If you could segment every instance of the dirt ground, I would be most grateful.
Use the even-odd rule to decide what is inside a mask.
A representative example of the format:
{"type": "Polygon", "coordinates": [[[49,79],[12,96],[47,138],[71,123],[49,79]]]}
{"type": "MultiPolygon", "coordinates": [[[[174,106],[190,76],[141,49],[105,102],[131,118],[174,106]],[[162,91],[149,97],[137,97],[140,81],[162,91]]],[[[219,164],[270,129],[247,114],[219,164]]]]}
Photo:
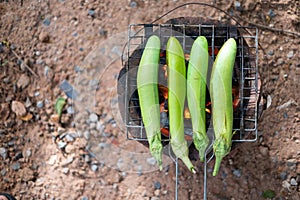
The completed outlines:
{"type": "MultiPolygon", "coordinates": [[[[131,1],[127,0],[107,1],[82,0],[70,1],[65,0],[47,1],[11,1],[0,1],[0,104],[0,192],[12,193],[17,199],[104,199],[152,200],[175,199],[175,166],[171,159],[166,157],[163,171],[158,171],[146,148],[137,142],[127,140],[124,125],[118,112],[116,92],[116,80],[122,65],[119,57],[127,38],[128,24],[150,23],[166,12],[188,1],[166,0],[141,0],[131,1]],[[55,110],[55,102],[60,97],[67,99],[59,123],[55,110]],[[83,85],[82,72],[95,66],[105,66],[96,74],[87,74],[83,85]],[[77,89],[77,94],[68,92],[67,82],[77,89]],[[96,87],[96,91],[86,89],[86,85],[96,87]]],[[[259,50],[259,69],[263,84],[263,95],[268,101],[268,107],[260,118],[258,127],[259,139],[255,142],[240,144],[224,159],[218,177],[211,177],[213,161],[208,164],[208,176],[207,195],[208,199],[236,200],[241,199],[300,199],[300,93],[300,55],[299,51],[300,41],[300,9],[299,1],[290,0],[262,1],[241,0],[239,1],[205,1],[245,20],[237,20],[243,25],[249,25],[246,21],[268,28],[258,27],[259,41],[262,49],[259,50]],[[270,31],[270,27],[293,32],[270,31]]],[[[194,176],[180,163],[178,199],[203,199],[203,165],[198,161],[194,163],[200,171],[194,176]]],[[[186,16],[200,16],[225,21],[225,14],[212,8],[194,5],[189,5],[166,16],[156,23],[162,23],[171,18],[186,16]]]]}

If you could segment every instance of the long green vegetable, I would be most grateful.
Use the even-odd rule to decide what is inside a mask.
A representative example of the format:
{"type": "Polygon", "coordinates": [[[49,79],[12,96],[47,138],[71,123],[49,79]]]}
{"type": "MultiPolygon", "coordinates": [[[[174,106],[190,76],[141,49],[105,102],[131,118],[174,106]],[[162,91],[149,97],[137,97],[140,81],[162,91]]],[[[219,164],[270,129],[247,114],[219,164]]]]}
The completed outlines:
{"type": "Polygon", "coordinates": [[[206,97],[206,79],[208,67],[208,44],[206,38],[201,36],[195,40],[191,50],[189,63],[188,67],[187,78],[187,97],[189,109],[191,116],[193,131],[193,141],[197,150],[199,151],[199,156],[201,161],[204,161],[205,151],[208,145],[209,140],[206,134],[206,115],[205,111],[206,97]]]}
{"type": "Polygon", "coordinates": [[[231,38],[226,41],[220,50],[217,56],[213,66],[210,83],[210,94],[211,96],[213,124],[215,135],[215,140],[213,146],[214,153],[216,158],[213,174],[213,176],[216,176],[219,170],[222,159],[230,152],[232,142],[233,114],[232,91],[232,74],[235,60],[236,52],[236,44],[235,39],[231,38]]]}
{"type": "Polygon", "coordinates": [[[188,169],[194,173],[196,173],[195,169],[188,156],[188,148],[187,143],[184,137],[184,120],[183,115],[184,105],[186,94],[186,69],[184,55],[183,50],[178,40],[174,37],[170,37],[167,44],[166,53],[168,69],[168,100],[169,118],[169,122],[171,139],[170,143],[173,151],[176,156],[181,159],[188,168],[188,169]]]}
{"type": "Polygon", "coordinates": [[[152,155],[158,163],[161,170],[162,168],[162,148],[160,126],[160,111],[159,107],[158,86],[158,67],[160,51],[160,41],[159,37],[155,36],[151,36],[148,40],[142,55],[138,70],[137,77],[137,85],[142,118],[146,131],[147,137],[149,144],[149,148],[152,155]]]}

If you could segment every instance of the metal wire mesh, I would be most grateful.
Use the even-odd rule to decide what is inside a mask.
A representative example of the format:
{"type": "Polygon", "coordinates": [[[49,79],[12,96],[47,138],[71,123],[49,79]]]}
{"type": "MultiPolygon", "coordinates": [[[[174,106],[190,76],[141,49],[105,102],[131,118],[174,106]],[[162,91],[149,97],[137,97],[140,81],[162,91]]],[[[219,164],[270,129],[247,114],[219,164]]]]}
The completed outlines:
{"type": "MultiPolygon", "coordinates": [[[[257,138],[257,104],[259,96],[258,75],[258,32],[256,28],[236,26],[205,24],[133,24],[129,26],[129,30],[126,69],[127,70],[125,92],[125,117],[126,133],[128,140],[147,141],[145,132],[139,110],[139,103],[136,85],[136,73],[143,49],[148,37],[154,34],[158,36],[161,40],[161,50],[166,49],[167,40],[171,36],[176,37],[181,44],[185,53],[189,54],[194,40],[199,36],[205,36],[208,42],[211,60],[210,69],[218,51],[226,40],[230,38],[235,38],[238,44],[233,81],[238,82],[238,106],[234,112],[234,122],[233,129],[236,133],[233,139],[234,142],[244,142],[255,141],[257,138]],[[253,35],[249,34],[249,31],[245,31],[246,29],[255,34],[253,35]]],[[[191,134],[190,127],[186,126],[186,134],[191,134]]],[[[170,138],[163,138],[163,141],[168,141],[170,138]]]]}

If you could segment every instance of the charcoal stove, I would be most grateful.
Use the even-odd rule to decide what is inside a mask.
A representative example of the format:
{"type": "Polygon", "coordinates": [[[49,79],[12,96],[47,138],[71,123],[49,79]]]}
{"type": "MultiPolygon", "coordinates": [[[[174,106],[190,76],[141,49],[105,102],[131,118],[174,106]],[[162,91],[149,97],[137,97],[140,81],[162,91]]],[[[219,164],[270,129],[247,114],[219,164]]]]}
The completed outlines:
{"type": "MultiPolygon", "coordinates": [[[[161,40],[161,55],[159,71],[159,88],[160,104],[163,105],[165,100],[164,95],[167,88],[167,82],[164,72],[165,59],[164,52],[169,37],[174,36],[179,40],[183,48],[184,52],[188,55],[191,49],[194,40],[199,36],[205,36],[208,42],[210,58],[209,73],[211,70],[212,64],[219,50],[225,41],[230,38],[235,38],[237,45],[237,52],[232,81],[233,81],[233,87],[234,123],[233,128],[236,133],[233,139],[233,145],[239,142],[252,142],[256,141],[258,137],[257,130],[257,122],[261,112],[262,102],[260,96],[261,83],[258,71],[258,32],[257,28],[221,24],[217,21],[191,17],[183,17],[171,19],[162,24],[129,24],[127,49],[124,54],[126,58],[123,63],[124,68],[120,71],[118,85],[119,109],[126,126],[126,135],[128,140],[135,140],[147,146],[148,145],[145,131],[142,121],[136,84],[136,78],[138,67],[144,47],[148,38],[152,35],[157,35],[161,40]]],[[[207,133],[210,139],[210,145],[207,150],[207,154],[204,166],[204,199],[206,199],[206,165],[213,159],[212,145],[214,137],[210,113],[207,113],[207,133]]],[[[185,132],[187,140],[192,144],[189,147],[191,158],[198,158],[198,154],[192,143],[192,128],[190,120],[187,116],[185,119],[185,132]]],[[[169,141],[168,124],[162,121],[162,141],[164,146],[168,146],[169,141]]],[[[178,159],[174,157],[170,148],[163,152],[170,155],[176,164],[176,186],[177,182],[178,159]]],[[[210,111],[209,104],[210,101],[208,93],[207,104],[210,111]]],[[[207,74],[209,79],[210,73],[207,74]]]]}

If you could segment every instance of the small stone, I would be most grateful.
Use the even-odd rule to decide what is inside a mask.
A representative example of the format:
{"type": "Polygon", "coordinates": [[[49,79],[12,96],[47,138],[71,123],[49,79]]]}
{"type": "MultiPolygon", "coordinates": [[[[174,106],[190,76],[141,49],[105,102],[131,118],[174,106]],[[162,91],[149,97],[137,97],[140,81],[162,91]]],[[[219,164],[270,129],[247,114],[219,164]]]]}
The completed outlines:
{"type": "Polygon", "coordinates": [[[156,163],[156,159],[153,157],[149,157],[151,158],[147,158],[146,160],[148,164],[154,166],[156,163]]]}
{"type": "Polygon", "coordinates": [[[242,173],[241,170],[237,169],[236,168],[233,172],[233,174],[237,177],[241,177],[242,173]]]}
{"type": "Polygon", "coordinates": [[[101,36],[107,36],[107,30],[106,30],[102,28],[99,30],[100,37],[101,36]]]}
{"type": "Polygon", "coordinates": [[[46,43],[49,42],[50,37],[49,36],[47,32],[43,31],[39,34],[39,41],[46,43]]]}
{"type": "Polygon", "coordinates": [[[66,167],[62,169],[62,171],[64,174],[68,174],[69,170],[70,169],[66,167]]]}
{"type": "Polygon", "coordinates": [[[91,169],[94,173],[95,172],[98,170],[98,166],[94,164],[92,166],[91,164],[91,169]]]}
{"type": "Polygon", "coordinates": [[[268,156],[269,151],[267,147],[261,146],[260,145],[259,150],[263,157],[264,155],[264,157],[268,156]]]}
{"type": "Polygon", "coordinates": [[[94,9],[89,9],[88,11],[88,15],[92,17],[94,17],[96,13],[94,9]]]}
{"type": "Polygon", "coordinates": [[[89,200],[89,198],[87,197],[83,197],[82,200],[89,200]]]}
{"type": "Polygon", "coordinates": [[[295,178],[291,178],[290,183],[292,186],[297,186],[298,184],[295,178]]]}
{"type": "Polygon", "coordinates": [[[288,160],[287,161],[287,166],[291,167],[292,166],[296,165],[297,164],[297,160],[295,159],[290,159],[288,160]]]}
{"type": "Polygon", "coordinates": [[[68,165],[72,163],[74,159],[73,157],[67,157],[67,159],[61,164],[64,166],[68,165]]]}
{"type": "Polygon", "coordinates": [[[268,55],[273,56],[274,55],[274,51],[272,50],[268,52],[268,55]]]}
{"type": "Polygon", "coordinates": [[[23,74],[22,74],[18,80],[17,83],[17,87],[23,89],[27,87],[30,81],[29,77],[27,75],[23,74]]]}
{"type": "Polygon", "coordinates": [[[288,181],[284,180],[282,183],[282,187],[289,190],[291,185],[290,184],[288,181]]]}
{"type": "Polygon", "coordinates": [[[32,104],[29,98],[27,97],[25,104],[26,109],[27,108],[31,106],[32,104]]]}
{"type": "Polygon", "coordinates": [[[159,195],[160,197],[160,192],[162,192],[158,189],[157,188],[154,192],[154,195],[158,197],[159,195]]]}
{"type": "Polygon", "coordinates": [[[40,95],[40,92],[38,91],[34,93],[34,96],[37,97],[40,95]]]}
{"type": "Polygon", "coordinates": [[[38,109],[39,108],[43,108],[44,104],[43,101],[38,101],[37,104],[38,109]]]}
{"type": "Polygon", "coordinates": [[[18,162],[14,163],[13,163],[11,167],[12,167],[12,169],[16,171],[20,169],[20,163],[18,162]]]}
{"type": "Polygon", "coordinates": [[[65,138],[67,142],[73,142],[74,140],[74,138],[69,134],[67,134],[65,138]]]}
{"type": "Polygon", "coordinates": [[[18,101],[13,101],[11,107],[12,111],[18,116],[25,116],[27,112],[25,106],[23,105],[24,104],[18,101]]]}
{"type": "Polygon", "coordinates": [[[96,127],[96,123],[90,123],[89,129],[92,130],[94,130],[96,127]]]}
{"type": "Polygon", "coordinates": [[[89,117],[89,120],[92,122],[97,122],[98,121],[98,117],[95,113],[91,113],[89,117]]]}
{"type": "Polygon", "coordinates": [[[91,162],[90,156],[89,155],[85,155],[84,157],[85,159],[86,164],[87,163],[91,162]]]}
{"type": "Polygon", "coordinates": [[[279,176],[280,176],[281,180],[286,180],[288,176],[287,172],[286,171],[282,171],[284,172],[281,172],[279,176]]]}
{"type": "Polygon", "coordinates": [[[83,134],[84,138],[87,140],[89,140],[90,136],[90,132],[89,131],[85,131],[83,134]]]}
{"type": "Polygon", "coordinates": [[[239,11],[241,11],[242,10],[241,5],[242,4],[238,1],[235,1],[234,4],[235,9],[239,11]]]}
{"type": "Polygon", "coordinates": [[[40,51],[36,51],[35,54],[36,56],[40,56],[41,55],[40,51]]]}
{"type": "Polygon", "coordinates": [[[154,183],[154,188],[157,189],[161,189],[161,183],[157,181],[155,182],[154,183]]]}
{"type": "Polygon", "coordinates": [[[25,157],[29,158],[32,154],[31,150],[29,149],[27,149],[25,153],[25,157]]]}
{"type": "Polygon", "coordinates": [[[7,157],[7,150],[6,149],[1,147],[0,150],[0,156],[5,160],[7,157]]]}
{"type": "Polygon", "coordinates": [[[133,1],[130,2],[130,7],[132,8],[136,8],[137,6],[137,2],[133,1]]]}
{"type": "Polygon", "coordinates": [[[69,106],[67,109],[67,113],[71,115],[75,113],[73,106],[69,106]]]}
{"type": "Polygon", "coordinates": [[[57,143],[59,148],[62,149],[66,147],[67,143],[62,141],[60,141],[57,143]]]}
{"type": "Polygon", "coordinates": [[[61,84],[59,86],[62,91],[66,94],[68,98],[70,98],[74,100],[76,100],[76,98],[77,98],[79,94],[78,93],[73,87],[67,80],[63,80],[61,84]]]}
{"type": "Polygon", "coordinates": [[[1,173],[2,176],[5,176],[7,172],[8,171],[4,168],[5,169],[2,169],[0,173],[1,173]]]}
{"type": "Polygon", "coordinates": [[[54,165],[56,161],[57,157],[57,155],[52,155],[48,161],[49,166],[50,165],[54,165]]]}
{"type": "Polygon", "coordinates": [[[288,55],[287,53],[287,58],[292,58],[294,56],[294,52],[293,51],[289,51],[288,55]]]}
{"type": "Polygon", "coordinates": [[[51,20],[48,18],[47,18],[43,20],[43,25],[48,26],[51,24],[51,20]]]}

